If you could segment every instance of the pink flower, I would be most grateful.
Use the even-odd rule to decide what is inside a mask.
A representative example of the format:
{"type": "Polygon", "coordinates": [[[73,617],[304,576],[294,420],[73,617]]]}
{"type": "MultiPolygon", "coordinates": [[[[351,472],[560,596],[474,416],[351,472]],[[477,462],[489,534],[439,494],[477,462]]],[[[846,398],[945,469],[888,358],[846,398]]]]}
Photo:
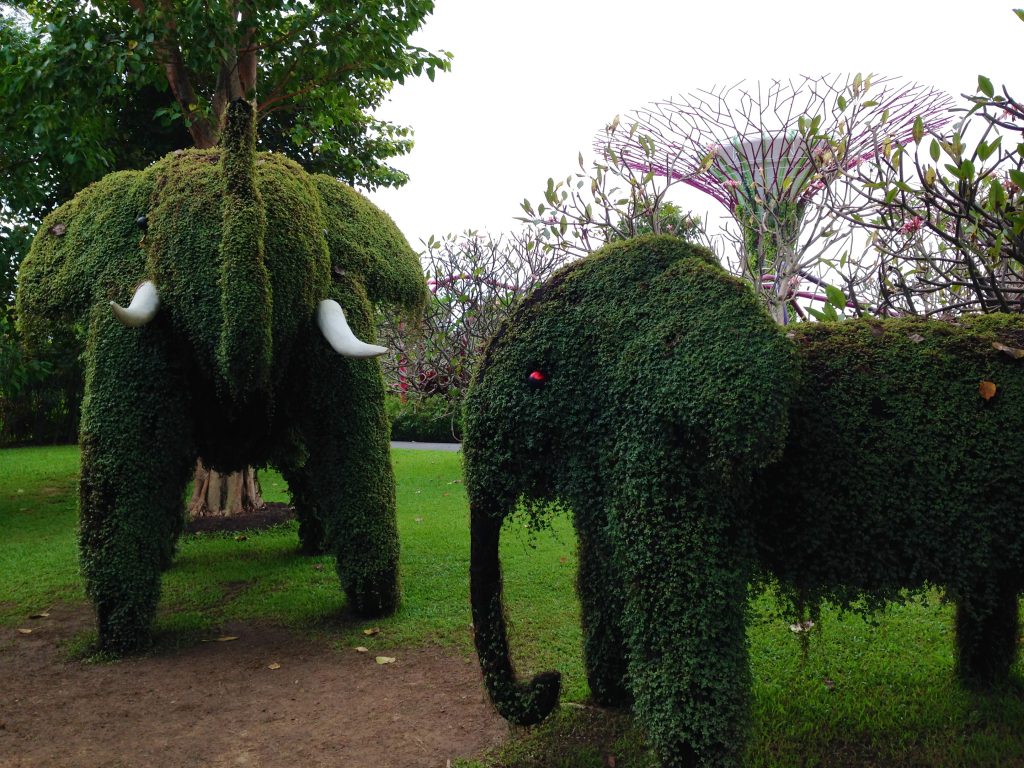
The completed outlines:
{"type": "Polygon", "coordinates": [[[740,183],[738,180],[734,180],[730,179],[731,180],[726,180],[722,182],[722,186],[734,189],[740,187],[740,183]]]}
{"type": "Polygon", "coordinates": [[[925,222],[921,217],[916,215],[904,222],[900,229],[900,232],[905,235],[910,235],[920,230],[925,222]]]}

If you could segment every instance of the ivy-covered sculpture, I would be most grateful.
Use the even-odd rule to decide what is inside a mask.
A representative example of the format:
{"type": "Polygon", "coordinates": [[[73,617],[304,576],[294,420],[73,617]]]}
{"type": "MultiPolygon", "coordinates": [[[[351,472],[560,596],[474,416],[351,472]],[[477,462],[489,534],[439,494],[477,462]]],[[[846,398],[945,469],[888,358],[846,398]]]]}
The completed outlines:
{"type": "Polygon", "coordinates": [[[1007,677],[1017,649],[1018,597],[1024,588],[1024,362],[1024,317],[990,315],[946,323],[911,320],[855,321],[784,328],[774,324],[747,286],[728,276],[704,250],[672,238],[650,237],[614,244],[562,271],[532,294],[490,343],[466,400],[465,460],[472,524],[471,595],[477,649],[489,694],[502,716],[517,724],[537,723],[556,705],[560,688],[557,671],[517,682],[506,639],[498,548],[501,523],[514,512],[537,524],[552,506],[571,508],[578,538],[585,663],[593,699],[607,705],[631,704],[664,766],[730,766],[739,763],[748,726],[750,677],[745,636],[748,584],[771,577],[797,604],[865,599],[870,607],[928,585],[940,585],[956,603],[957,672],[966,683],[988,684],[1007,677]]]}
{"type": "Polygon", "coordinates": [[[427,292],[418,259],[390,219],[352,189],[327,176],[311,175],[283,156],[255,152],[253,110],[246,101],[230,105],[221,149],[174,152],[142,171],[112,173],[47,216],[20,271],[19,318],[28,338],[43,338],[54,323],[79,323],[86,335],[86,380],[80,435],[82,450],[80,550],[87,593],[96,606],[101,648],[116,652],[133,651],[146,641],[160,591],[160,574],[170,563],[183,522],[183,493],[197,457],[221,472],[273,463],[287,479],[299,519],[303,547],[333,552],[349,604],[360,615],[382,615],[394,611],[399,601],[398,550],[393,481],[379,363],[372,358],[384,349],[358,340],[374,337],[372,301],[420,307],[427,292]]]}

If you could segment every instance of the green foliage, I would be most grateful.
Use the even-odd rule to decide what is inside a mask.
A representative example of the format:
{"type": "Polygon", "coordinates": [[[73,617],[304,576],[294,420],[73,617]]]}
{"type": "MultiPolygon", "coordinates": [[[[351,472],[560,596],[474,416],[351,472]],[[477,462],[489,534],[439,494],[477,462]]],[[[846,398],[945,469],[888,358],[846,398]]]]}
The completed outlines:
{"type": "Polygon", "coordinates": [[[256,178],[255,129],[252,105],[239,99],[228,108],[226,123],[222,131],[223,149],[220,159],[220,169],[224,182],[225,194],[221,205],[223,218],[219,258],[220,309],[223,320],[216,353],[219,373],[228,386],[233,399],[245,402],[251,392],[265,390],[269,380],[272,361],[272,295],[265,253],[265,237],[267,218],[256,178]]]}
{"type": "Polygon", "coordinates": [[[119,166],[124,124],[140,95],[160,94],[156,100],[144,99],[143,118],[153,130],[199,135],[200,127],[215,142],[226,102],[234,96],[251,96],[237,90],[246,50],[259,46],[257,86],[268,147],[310,163],[310,168],[365,185],[401,185],[407,177],[385,163],[412,148],[407,129],[370,117],[398,81],[448,68],[449,54],[435,54],[407,43],[433,9],[433,2],[422,0],[388,3],[377,1],[357,6],[295,2],[238,5],[230,2],[173,5],[55,0],[21,4],[24,11],[13,18],[0,17],[4,56],[0,61],[0,124],[5,146],[14,148],[11,159],[42,157],[46,162],[29,177],[27,167],[18,179],[50,179],[52,168],[72,178],[71,191],[119,166]]]}
{"type": "Polygon", "coordinates": [[[414,317],[421,312],[428,295],[419,260],[391,218],[354,189],[321,173],[311,177],[321,200],[325,216],[331,225],[325,234],[332,257],[333,268],[342,273],[352,273],[362,276],[370,302],[404,307],[414,317]]]}
{"type": "Polygon", "coordinates": [[[488,347],[466,401],[464,450],[472,523],[471,591],[477,647],[488,690],[501,714],[516,724],[538,723],[557,701],[558,673],[545,673],[519,684],[512,670],[505,632],[498,548],[501,521],[519,509],[531,526],[542,525],[552,505],[571,509],[579,539],[579,582],[588,682],[599,704],[631,704],[663,766],[735,765],[741,756],[749,722],[750,684],[746,640],[748,582],[758,575],[777,586],[794,611],[828,600],[869,610],[927,584],[941,584],[957,605],[957,669],[967,683],[989,685],[1005,678],[1016,655],[1018,593],[1024,590],[1024,519],[1017,508],[1024,484],[1015,468],[1023,458],[1015,437],[1024,427],[1024,371],[1014,352],[1024,348],[1024,318],[985,316],[955,325],[910,321],[829,323],[781,329],[759,308],[753,292],[725,274],[704,250],[662,237],[617,243],[563,271],[529,297],[488,347]],[[532,370],[545,374],[542,386],[529,381],[532,370]]]}
{"type": "Polygon", "coordinates": [[[584,256],[605,244],[645,234],[668,234],[696,243],[704,236],[702,220],[665,199],[670,187],[691,177],[695,171],[675,152],[657,158],[659,149],[653,137],[642,133],[637,137],[638,125],[623,126],[617,115],[596,139],[601,153],[600,159],[587,166],[581,152],[578,157],[579,171],[563,179],[548,178],[542,201],[535,205],[527,199],[520,204],[526,216],[519,219],[527,223],[545,249],[562,253],[564,257],[584,256]],[[616,143],[627,133],[630,140],[636,137],[636,154],[646,160],[629,162],[616,151],[616,143]],[[660,167],[661,174],[645,169],[647,165],[660,167]]]}
{"type": "Polygon", "coordinates": [[[748,674],[745,657],[743,600],[722,599],[726,595],[745,595],[748,574],[742,558],[728,556],[749,541],[740,524],[750,497],[742,491],[758,470],[780,456],[785,435],[786,410],[797,372],[788,342],[758,306],[754,292],[716,266],[707,250],[661,235],[617,243],[563,271],[529,297],[489,346],[467,399],[465,456],[473,528],[471,589],[477,645],[486,684],[501,714],[517,723],[538,722],[557,700],[557,672],[519,686],[512,675],[504,632],[497,544],[501,521],[523,497],[529,520],[538,525],[550,501],[572,508],[580,545],[579,593],[583,609],[584,645],[590,688],[600,703],[621,705],[633,698],[635,711],[666,763],[684,765],[693,754],[735,756],[746,724],[748,674]],[[542,387],[531,386],[527,376],[536,369],[547,377],[542,387]],[[717,640],[712,653],[693,633],[717,640]],[[692,702],[715,702],[713,710],[692,702]]]}
{"type": "Polygon", "coordinates": [[[48,337],[30,356],[24,349],[15,328],[12,307],[0,315],[0,444],[7,445],[23,443],[66,443],[75,441],[83,385],[82,370],[77,350],[82,345],[74,332],[48,337]]]}
{"type": "MultiPolygon", "coordinates": [[[[336,226],[312,178],[294,162],[277,155],[253,154],[251,110],[238,102],[224,150],[176,151],[143,171],[111,174],[47,216],[24,264],[18,298],[19,319],[28,340],[38,346],[69,322],[87,329],[85,397],[82,408],[81,550],[87,590],[97,609],[101,647],[120,653],[144,645],[160,591],[160,571],[169,565],[182,524],[182,493],[196,458],[220,472],[273,463],[287,476],[298,510],[304,547],[333,553],[353,610],[370,616],[390,613],[398,604],[398,548],[380,366],[374,361],[339,358],[323,341],[313,319],[318,301],[330,298],[343,305],[355,334],[372,342],[372,310],[360,273],[348,269],[349,237],[360,239],[363,232],[349,224],[333,252],[324,233],[336,226]],[[143,328],[126,328],[116,321],[107,302],[125,302],[141,279],[154,279],[162,300],[157,318],[143,328]]],[[[388,229],[389,261],[375,269],[403,276],[419,270],[416,258],[386,215],[364,202],[362,220],[369,228],[388,229]]],[[[425,288],[387,287],[387,275],[375,277],[382,298],[420,298],[425,288]]]]}
{"type": "Polygon", "coordinates": [[[1018,459],[1011,436],[1024,422],[1024,373],[1018,360],[999,349],[1024,347],[1024,319],[1013,315],[965,317],[956,325],[916,320],[801,325],[791,330],[804,372],[789,416],[792,435],[778,470],[768,474],[762,506],[772,510],[758,527],[759,559],[799,603],[829,600],[846,605],[866,593],[877,602],[929,583],[942,585],[964,614],[958,634],[962,677],[988,682],[1004,677],[1015,655],[1016,595],[1024,585],[1024,521],[1015,505],[1018,459]],[[986,398],[982,382],[993,382],[996,395],[986,398]]]}
{"type": "Polygon", "coordinates": [[[461,425],[458,418],[453,416],[450,410],[450,405],[444,398],[436,397],[415,398],[403,403],[398,396],[389,394],[386,398],[385,406],[391,425],[391,436],[392,440],[430,442],[453,442],[461,439],[461,425]]]}

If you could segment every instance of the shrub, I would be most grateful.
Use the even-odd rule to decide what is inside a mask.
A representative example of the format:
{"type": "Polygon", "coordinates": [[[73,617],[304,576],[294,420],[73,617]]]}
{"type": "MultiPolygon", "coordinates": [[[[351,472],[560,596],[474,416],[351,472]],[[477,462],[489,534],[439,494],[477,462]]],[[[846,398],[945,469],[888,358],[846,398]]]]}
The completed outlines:
{"type": "Polygon", "coordinates": [[[391,424],[391,439],[400,441],[443,442],[461,441],[462,437],[461,416],[457,413],[453,414],[449,403],[442,398],[424,398],[410,399],[403,403],[398,395],[387,395],[385,403],[386,412],[391,424]]]}

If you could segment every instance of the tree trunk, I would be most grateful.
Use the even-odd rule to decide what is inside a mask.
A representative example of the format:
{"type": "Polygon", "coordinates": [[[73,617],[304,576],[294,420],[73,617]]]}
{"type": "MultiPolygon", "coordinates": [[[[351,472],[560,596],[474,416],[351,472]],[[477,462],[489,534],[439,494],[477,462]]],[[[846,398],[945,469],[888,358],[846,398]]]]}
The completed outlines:
{"type": "Polygon", "coordinates": [[[229,516],[258,511],[265,506],[254,470],[251,466],[245,470],[225,475],[204,467],[201,462],[197,460],[194,478],[194,490],[188,509],[190,517],[215,516],[229,516]]]}

